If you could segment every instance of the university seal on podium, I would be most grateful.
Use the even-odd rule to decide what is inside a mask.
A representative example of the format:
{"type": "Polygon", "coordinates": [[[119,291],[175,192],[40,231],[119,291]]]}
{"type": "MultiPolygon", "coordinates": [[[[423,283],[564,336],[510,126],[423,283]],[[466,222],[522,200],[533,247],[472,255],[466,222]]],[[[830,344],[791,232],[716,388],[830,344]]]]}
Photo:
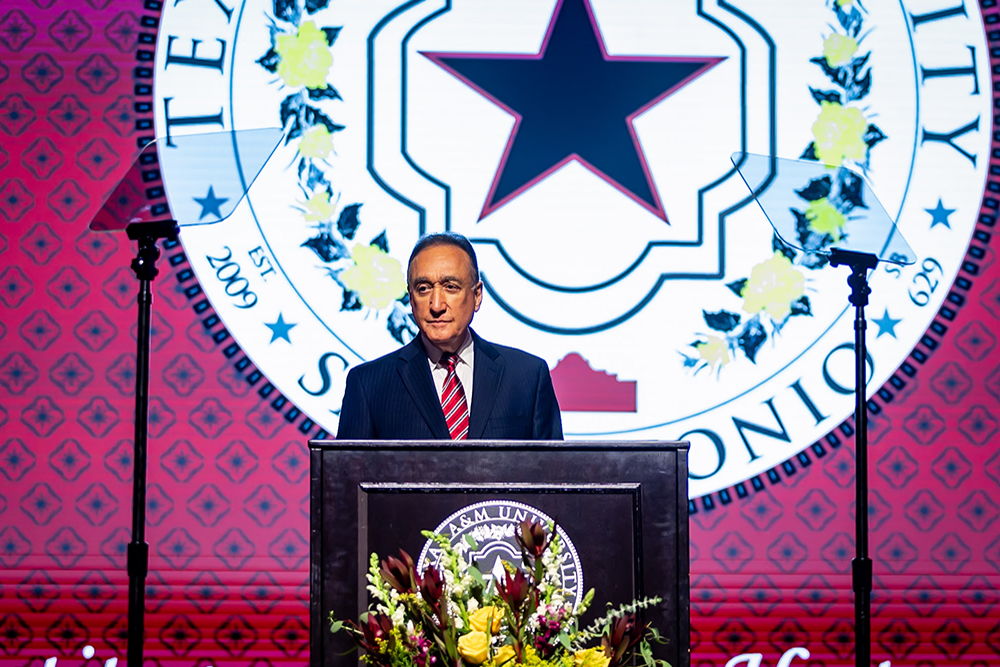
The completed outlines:
{"type": "MultiPolygon", "coordinates": [[[[504,576],[504,561],[519,568],[522,558],[520,548],[514,535],[521,521],[541,523],[549,535],[554,521],[541,511],[524,503],[505,500],[490,500],[469,505],[450,515],[435,528],[434,532],[449,537],[452,545],[466,556],[470,563],[477,563],[487,582],[504,576]],[[477,545],[475,549],[470,548],[469,539],[477,545]]],[[[561,527],[556,526],[560,544],[559,567],[561,580],[568,589],[566,600],[575,608],[585,595],[583,570],[578,553],[571,539],[561,527]]],[[[428,565],[437,565],[441,557],[441,550],[431,540],[424,545],[417,561],[417,570],[422,572],[428,565]]]]}

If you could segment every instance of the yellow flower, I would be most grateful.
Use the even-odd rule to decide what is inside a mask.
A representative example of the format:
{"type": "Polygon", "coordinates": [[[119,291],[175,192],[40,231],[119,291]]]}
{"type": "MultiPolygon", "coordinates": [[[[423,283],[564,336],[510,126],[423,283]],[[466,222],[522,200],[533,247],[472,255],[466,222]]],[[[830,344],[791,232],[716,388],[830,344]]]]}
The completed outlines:
{"type": "Polygon", "coordinates": [[[744,299],[743,309],[749,313],[767,312],[774,320],[782,321],[790,315],[792,303],[798,300],[804,293],[804,275],[791,264],[790,260],[779,252],[775,252],[771,258],[755,266],[741,293],[744,299]]]}
{"type": "Polygon", "coordinates": [[[834,32],[824,40],[824,49],[823,54],[828,64],[832,67],[839,67],[849,62],[857,51],[858,47],[858,43],[853,37],[841,35],[838,33],[834,32]]]}
{"type": "Polygon", "coordinates": [[[315,222],[320,222],[330,220],[334,215],[336,211],[336,205],[331,203],[329,193],[324,190],[315,194],[304,203],[305,209],[304,216],[306,221],[315,222]]]}
{"type": "Polygon", "coordinates": [[[277,73],[287,85],[295,87],[302,85],[313,89],[324,88],[327,84],[326,79],[333,60],[325,33],[316,27],[312,20],[302,23],[296,35],[279,35],[276,39],[276,50],[280,58],[277,73]]]}
{"type": "Polygon", "coordinates": [[[473,631],[460,637],[458,641],[458,652],[464,660],[474,665],[479,665],[486,661],[488,657],[489,643],[489,638],[486,633],[478,631],[473,631]]]}
{"type": "Polygon", "coordinates": [[[298,149],[299,153],[305,157],[319,159],[326,158],[333,150],[333,143],[332,136],[325,125],[319,124],[311,127],[303,133],[298,149]]]}
{"type": "Polygon", "coordinates": [[[599,647],[595,647],[575,652],[574,657],[574,663],[575,667],[607,667],[610,661],[604,652],[603,648],[599,647]]]}
{"type": "Polygon", "coordinates": [[[714,336],[708,336],[708,340],[703,342],[698,342],[695,346],[698,351],[699,357],[713,367],[717,365],[721,367],[730,362],[730,358],[728,350],[728,345],[724,339],[714,336]]]}
{"type": "Polygon", "coordinates": [[[828,234],[836,241],[840,240],[846,220],[845,216],[839,211],[825,197],[820,199],[810,202],[805,214],[810,223],[811,230],[819,234],[828,234]]]}
{"type": "MultiPolygon", "coordinates": [[[[515,658],[515,652],[512,646],[508,645],[504,645],[494,653],[493,664],[499,667],[515,658]]],[[[513,665],[513,661],[508,664],[513,665]]]]}
{"type": "Polygon", "coordinates": [[[840,166],[846,158],[862,162],[866,158],[868,148],[863,137],[868,124],[861,111],[853,107],[845,107],[838,103],[822,101],[820,113],[812,128],[815,144],[815,151],[820,161],[830,166],[840,166]]]}
{"type": "Polygon", "coordinates": [[[469,617],[470,626],[474,630],[482,632],[487,632],[487,624],[490,623],[492,627],[489,633],[494,634],[499,631],[501,622],[501,610],[493,606],[484,606],[475,610],[469,617]]]}
{"type": "Polygon", "coordinates": [[[380,310],[385,308],[406,293],[406,283],[400,262],[382,251],[378,246],[359,244],[352,249],[352,258],[355,263],[341,274],[341,280],[346,288],[357,293],[360,300],[366,306],[380,310]]]}

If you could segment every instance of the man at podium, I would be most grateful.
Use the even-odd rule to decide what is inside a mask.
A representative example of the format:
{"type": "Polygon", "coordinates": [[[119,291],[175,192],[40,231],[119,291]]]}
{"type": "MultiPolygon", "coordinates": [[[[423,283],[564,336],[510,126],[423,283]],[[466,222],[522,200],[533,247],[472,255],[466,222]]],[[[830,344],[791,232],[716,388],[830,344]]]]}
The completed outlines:
{"type": "Polygon", "coordinates": [[[354,440],[467,439],[547,440],[562,439],[561,417],[547,365],[539,358],[517,349],[486,342],[469,327],[481,304],[483,287],[473,246],[464,236],[450,232],[422,236],[412,251],[406,276],[412,314],[420,332],[409,344],[392,353],[355,367],[348,373],[337,438],[354,440]]]}

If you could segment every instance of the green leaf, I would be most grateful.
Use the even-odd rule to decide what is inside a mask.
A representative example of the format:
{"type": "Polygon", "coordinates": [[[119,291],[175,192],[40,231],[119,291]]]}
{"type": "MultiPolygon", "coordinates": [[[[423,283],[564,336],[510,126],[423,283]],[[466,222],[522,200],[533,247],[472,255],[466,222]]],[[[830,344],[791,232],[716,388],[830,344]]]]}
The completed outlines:
{"type": "Polygon", "coordinates": [[[811,62],[819,66],[832,82],[841,87],[845,86],[849,73],[845,68],[839,67],[832,67],[825,57],[815,57],[810,59],[811,62]]]}
{"type": "Polygon", "coordinates": [[[333,45],[343,27],[323,27],[321,29],[329,46],[333,46],[333,45]]]}
{"type": "Polygon", "coordinates": [[[313,100],[327,99],[332,100],[342,99],[338,91],[328,84],[321,88],[311,88],[307,89],[308,97],[313,100]]]}
{"type": "Polygon", "coordinates": [[[744,353],[751,362],[755,363],[755,357],[760,348],[767,339],[767,334],[763,327],[757,319],[752,319],[748,321],[743,333],[737,338],[737,344],[743,349],[744,353]]]}
{"type": "Polygon", "coordinates": [[[727,284],[726,286],[734,293],[738,296],[742,298],[742,292],[745,287],[747,283],[747,279],[744,278],[727,284]]]}
{"type": "Polygon", "coordinates": [[[273,0],[273,12],[276,18],[283,20],[294,25],[298,25],[300,21],[300,11],[295,0],[273,0]]]}
{"type": "Polygon", "coordinates": [[[810,91],[814,99],[817,103],[826,102],[832,102],[840,104],[842,99],[840,93],[836,91],[826,90],[820,90],[810,87],[810,91]]]}
{"type": "Polygon", "coordinates": [[[360,310],[363,306],[356,292],[346,289],[344,289],[340,311],[349,311],[360,310]]]}
{"type": "Polygon", "coordinates": [[[863,138],[870,149],[873,146],[887,138],[880,128],[873,124],[869,124],[863,138]]]}
{"type": "Polygon", "coordinates": [[[273,74],[277,71],[277,68],[280,61],[280,58],[275,50],[271,48],[260,58],[256,62],[269,72],[273,74]]]}
{"type": "Polygon", "coordinates": [[[380,248],[383,252],[388,253],[388,249],[387,236],[385,231],[384,231],[370,242],[370,245],[380,248]]]}
{"type": "Polygon", "coordinates": [[[644,640],[639,643],[639,653],[641,657],[643,662],[647,665],[651,665],[654,661],[649,643],[644,640]]]}
{"type": "Polygon", "coordinates": [[[812,179],[808,185],[802,189],[796,190],[796,194],[804,200],[812,202],[829,196],[831,192],[833,183],[831,178],[825,175],[820,178],[812,179]]]}
{"type": "Polygon", "coordinates": [[[741,315],[724,310],[712,314],[703,309],[703,316],[708,326],[713,329],[722,332],[730,332],[740,323],[741,315]]]}
{"type": "Polygon", "coordinates": [[[785,243],[777,234],[772,234],[772,250],[779,252],[784,256],[791,261],[794,261],[796,256],[795,250],[785,243]]]}
{"type": "Polygon", "coordinates": [[[474,538],[471,535],[467,534],[465,536],[465,540],[472,550],[474,551],[478,549],[478,545],[474,538]]]}

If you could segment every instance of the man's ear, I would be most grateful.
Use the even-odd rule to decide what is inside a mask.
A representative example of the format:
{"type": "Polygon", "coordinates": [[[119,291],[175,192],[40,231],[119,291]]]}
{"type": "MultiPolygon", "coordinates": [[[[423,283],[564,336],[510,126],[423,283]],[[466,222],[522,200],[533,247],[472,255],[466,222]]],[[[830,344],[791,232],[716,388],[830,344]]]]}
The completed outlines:
{"type": "Polygon", "coordinates": [[[474,288],[474,312],[478,312],[480,308],[482,300],[483,292],[483,285],[482,281],[479,281],[474,288]]]}

